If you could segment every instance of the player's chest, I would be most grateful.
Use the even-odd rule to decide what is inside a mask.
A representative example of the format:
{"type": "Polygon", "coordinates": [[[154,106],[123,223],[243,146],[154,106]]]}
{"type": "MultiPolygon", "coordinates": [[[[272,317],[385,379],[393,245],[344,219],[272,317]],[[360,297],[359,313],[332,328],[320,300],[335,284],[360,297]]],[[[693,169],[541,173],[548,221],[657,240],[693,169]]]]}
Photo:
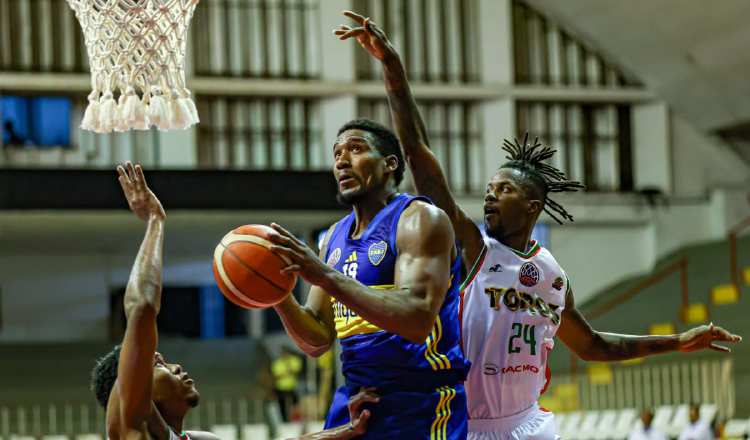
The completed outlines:
{"type": "Polygon", "coordinates": [[[377,236],[368,240],[339,240],[334,243],[328,257],[327,264],[349,277],[357,280],[366,285],[372,285],[389,284],[393,282],[394,269],[396,257],[394,250],[390,247],[387,240],[377,236]]]}
{"type": "Polygon", "coordinates": [[[562,280],[546,280],[551,274],[545,274],[541,266],[531,262],[496,259],[489,259],[484,264],[471,286],[467,300],[467,312],[471,313],[473,318],[481,318],[486,325],[511,320],[531,323],[559,325],[564,300],[562,280]]]}

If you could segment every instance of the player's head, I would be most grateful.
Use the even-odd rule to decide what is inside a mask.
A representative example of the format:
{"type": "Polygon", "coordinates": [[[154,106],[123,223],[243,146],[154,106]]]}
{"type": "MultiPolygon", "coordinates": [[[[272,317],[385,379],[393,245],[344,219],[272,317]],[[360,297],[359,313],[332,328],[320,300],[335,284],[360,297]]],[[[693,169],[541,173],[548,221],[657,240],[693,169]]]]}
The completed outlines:
{"type": "Polygon", "coordinates": [[[700,416],[700,407],[696,402],[692,402],[689,406],[689,419],[691,424],[696,422],[699,420],[700,416]]]}
{"type": "Polygon", "coordinates": [[[645,429],[649,429],[652,423],[653,419],[653,413],[651,409],[647,408],[643,410],[641,414],[641,418],[643,425],[645,429]]]}
{"type": "Polygon", "coordinates": [[[339,129],[337,138],[333,146],[334,166],[334,175],[338,183],[338,191],[337,198],[339,202],[349,206],[354,204],[371,194],[375,194],[391,188],[395,190],[402,181],[404,172],[404,161],[398,139],[393,132],[384,126],[368,119],[356,119],[346,123],[339,129]]]}
{"type": "Polygon", "coordinates": [[[485,225],[488,235],[500,240],[520,233],[525,234],[531,230],[543,210],[559,223],[558,215],[571,222],[574,218],[559,204],[548,198],[549,193],[554,192],[575,191],[584,187],[578,182],[566,180],[565,174],[544,162],[556,152],[549,147],[544,147],[535,140],[533,145],[527,144],[528,134],[521,145],[516,139],[513,144],[506,140],[502,148],[507,152],[509,161],[502,165],[488,184],[484,202],[485,225]]]}
{"type": "MultiPolygon", "coordinates": [[[[185,412],[190,408],[197,406],[200,397],[193,381],[182,368],[179,364],[168,364],[159,352],[154,355],[152,390],[152,399],[160,410],[175,413],[185,412]]],[[[119,359],[122,347],[118,345],[111,351],[97,361],[92,373],[91,388],[99,402],[105,409],[117,379],[119,359]]]]}

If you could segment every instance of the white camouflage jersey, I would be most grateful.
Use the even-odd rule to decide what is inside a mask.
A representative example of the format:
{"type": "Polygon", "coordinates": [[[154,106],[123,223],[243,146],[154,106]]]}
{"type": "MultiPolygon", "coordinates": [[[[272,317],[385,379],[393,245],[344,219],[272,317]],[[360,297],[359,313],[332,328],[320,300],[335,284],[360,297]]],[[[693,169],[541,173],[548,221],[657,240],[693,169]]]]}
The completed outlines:
{"type": "Polygon", "coordinates": [[[546,387],[549,377],[547,366],[548,352],[553,348],[555,335],[559,326],[569,284],[566,275],[549,251],[532,241],[528,253],[520,253],[489,237],[484,237],[485,248],[467,277],[462,292],[461,310],[462,340],[465,355],[472,363],[466,385],[469,419],[496,419],[516,414],[533,406],[546,387]]]}

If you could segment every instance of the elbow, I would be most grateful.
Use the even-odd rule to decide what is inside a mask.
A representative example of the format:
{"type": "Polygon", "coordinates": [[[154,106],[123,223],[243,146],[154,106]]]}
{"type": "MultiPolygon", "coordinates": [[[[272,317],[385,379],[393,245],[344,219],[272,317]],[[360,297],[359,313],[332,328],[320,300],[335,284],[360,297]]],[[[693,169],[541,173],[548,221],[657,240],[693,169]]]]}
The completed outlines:
{"type": "Polygon", "coordinates": [[[158,315],[159,311],[158,305],[150,301],[141,300],[139,301],[134,301],[126,302],[125,307],[125,313],[128,320],[141,316],[154,316],[158,315]]]}
{"type": "Polygon", "coordinates": [[[333,344],[333,341],[329,341],[327,344],[323,345],[315,346],[304,344],[297,344],[300,349],[309,356],[312,357],[317,358],[321,356],[330,350],[333,344]]]}
{"type": "Polygon", "coordinates": [[[416,344],[423,344],[425,342],[432,332],[436,321],[436,315],[427,311],[422,311],[415,316],[412,322],[417,323],[409,328],[402,336],[403,337],[410,342],[416,344]]]}

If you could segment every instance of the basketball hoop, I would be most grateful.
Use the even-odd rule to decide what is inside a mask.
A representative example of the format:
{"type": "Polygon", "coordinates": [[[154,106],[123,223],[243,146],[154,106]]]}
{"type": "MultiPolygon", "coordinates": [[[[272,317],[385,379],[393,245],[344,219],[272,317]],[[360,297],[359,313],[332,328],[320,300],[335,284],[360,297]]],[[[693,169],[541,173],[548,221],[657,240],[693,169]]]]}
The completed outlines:
{"type": "Polygon", "coordinates": [[[88,104],[80,128],[100,133],[108,133],[113,131],[146,130],[153,126],[161,130],[185,129],[199,122],[197,110],[185,83],[184,64],[188,27],[199,0],[67,0],[82,27],[90,63],[92,92],[88,96],[88,104]]]}

